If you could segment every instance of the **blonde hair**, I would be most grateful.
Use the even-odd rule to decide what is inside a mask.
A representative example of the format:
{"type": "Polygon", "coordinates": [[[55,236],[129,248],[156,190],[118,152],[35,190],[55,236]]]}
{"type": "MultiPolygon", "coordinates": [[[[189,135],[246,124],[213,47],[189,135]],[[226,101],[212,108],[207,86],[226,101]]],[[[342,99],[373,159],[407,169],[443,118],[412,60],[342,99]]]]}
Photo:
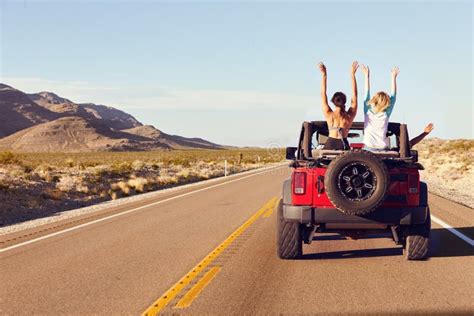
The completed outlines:
{"type": "Polygon", "coordinates": [[[384,92],[380,91],[381,92],[378,92],[370,99],[368,103],[373,109],[375,113],[379,113],[385,111],[390,105],[390,98],[388,94],[384,92]]]}

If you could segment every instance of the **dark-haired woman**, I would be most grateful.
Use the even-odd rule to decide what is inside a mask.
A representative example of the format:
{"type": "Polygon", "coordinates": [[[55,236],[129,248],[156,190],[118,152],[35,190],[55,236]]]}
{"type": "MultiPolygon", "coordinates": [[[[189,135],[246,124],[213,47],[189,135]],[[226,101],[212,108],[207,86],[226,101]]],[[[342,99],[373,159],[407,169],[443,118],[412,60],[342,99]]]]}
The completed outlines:
{"type": "Polygon", "coordinates": [[[346,111],[346,97],[344,93],[340,92],[336,92],[330,101],[335,105],[334,110],[332,110],[328,103],[327,94],[327,73],[325,65],[323,63],[319,63],[319,68],[322,74],[321,95],[323,113],[327,122],[329,133],[328,138],[324,146],[324,149],[338,150],[349,150],[350,148],[347,138],[349,131],[357,112],[357,84],[355,75],[359,66],[357,61],[354,61],[351,66],[352,94],[351,104],[350,108],[346,111]]]}

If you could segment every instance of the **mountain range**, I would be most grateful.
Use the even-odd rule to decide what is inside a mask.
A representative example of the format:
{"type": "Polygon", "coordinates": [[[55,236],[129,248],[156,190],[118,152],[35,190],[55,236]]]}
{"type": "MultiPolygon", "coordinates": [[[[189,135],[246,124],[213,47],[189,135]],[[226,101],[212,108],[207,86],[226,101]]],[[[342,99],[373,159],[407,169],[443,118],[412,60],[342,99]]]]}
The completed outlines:
{"type": "Polygon", "coordinates": [[[151,125],[145,125],[129,114],[113,107],[91,103],[77,103],[50,92],[43,92],[28,94],[0,82],[0,150],[11,150],[21,152],[76,152],[99,151],[134,151],[157,150],[190,149],[222,149],[226,147],[198,138],[189,138],[165,133],[151,125]]]}

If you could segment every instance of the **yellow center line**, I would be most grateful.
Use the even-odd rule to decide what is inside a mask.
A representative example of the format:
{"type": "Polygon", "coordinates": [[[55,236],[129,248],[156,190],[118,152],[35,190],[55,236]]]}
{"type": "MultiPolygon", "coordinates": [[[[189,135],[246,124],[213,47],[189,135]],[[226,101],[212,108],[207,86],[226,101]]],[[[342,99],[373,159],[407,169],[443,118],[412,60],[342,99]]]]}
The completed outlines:
{"type": "Polygon", "coordinates": [[[215,266],[210,269],[181,299],[176,305],[175,308],[185,308],[189,307],[194,300],[201,292],[212,280],[220,270],[222,268],[219,266],[215,266]]]}
{"type": "Polygon", "coordinates": [[[263,217],[266,218],[270,217],[272,214],[275,208],[276,208],[280,198],[276,197],[272,199],[272,204],[271,202],[269,208],[263,215],[263,217]]]}
{"type": "Polygon", "coordinates": [[[202,271],[222,253],[235,239],[239,236],[267,210],[274,198],[270,200],[252,216],[235,231],[216,248],[212,251],[190,271],[169,289],[150,306],[144,311],[142,315],[147,316],[157,314],[185,288],[192,280],[196,278],[201,271],[202,271]]]}

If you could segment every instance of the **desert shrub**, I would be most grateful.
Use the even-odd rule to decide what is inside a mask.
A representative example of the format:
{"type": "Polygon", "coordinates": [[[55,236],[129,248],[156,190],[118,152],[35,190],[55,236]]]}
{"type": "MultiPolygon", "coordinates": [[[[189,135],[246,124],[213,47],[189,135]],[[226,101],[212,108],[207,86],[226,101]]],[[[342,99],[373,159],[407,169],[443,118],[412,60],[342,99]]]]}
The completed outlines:
{"type": "Polygon", "coordinates": [[[129,195],[130,193],[130,189],[127,183],[123,181],[119,181],[119,182],[112,184],[111,188],[112,192],[116,192],[119,191],[124,195],[129,195]]]}
{"type": "Polygon", "coordinates": [[[159,170],[160,168],[160,163],[155,161],[153,161],[150,165],[151,169],[155,171],[159,170]]]}
{"type": "Polygon", "coordinates": [[[141,177],[135,178],[134,178],[127,181],[127,183],[128,187],[134,189],[135,191],[140,193],[146,191],[148,183],[150,182],[147,179],[141,177]]]}
{"type": "Polygon", "coordinates": [[[85,168],[94,167],[98,166],[102,163],[104,162],[98,161],[91,161],[87,160],[85,161],[81,161],[81,165],[85,168]]]}
{"type": "Polygon", "coordinates": [[[107,191],[105,190],[100,190],[98,193],[100,198],[104,198],[108,196],[109,195],[107,191]]]}
{"type": "Polygon", "coordinates": [[[60,181],[60,176],[52,173],[49,171],[41,171],[43,172],[38,172],[38,176],[44,181],[53,183],[52,182],[56,183],[56,182],[60,181]]]}
{"type": "Polygon", "coordinates": [[[50,182],[55,182],[59,181],[59,177],[57,175],[53,175],[52,173],[53,169],[50,165],[46,164],[40,164],[40,165],[36,167],[34,171],[43,181],[50,182]]]}
{"type": "Polygon", "coordinates": [[[45,164],[44,163],[39,165],[33,170],[38,173],[44,172],[48,172],[53,170],[53,169],[51,165],[45,164]]]}
{"type": "Polygon", "coordinates": [[[471,166],[471,164],[469,163],[463,163],[459,166],[458,171],[461,171],[459,172],[464,173],[468,171],[469,171],[469,170],[471,166]]]}
{"type": "Polygon", "coordinates": [[[126,174],[130,173],[133,169],[132,164],[131,162],[118,162],[120,163],[115,163],[111,166],[111,170],[113,173],[120,174],[126,174]]]}
{"type": "Polygon", "coordinates": [[[46,188],[41,194],[41,197],[45,199],[56,200],[60,200],[62,199],[64,194],[63,193],[61,190],[57,189],[46,188]]]}
{"type": "Polygon", "coordinates": [[[111,190],[108,191],[108,193],[110,197],[112,200],[116,200],[119,196],[117,192],[111,189],[111,190]]]}
{"type": "Polygon", "coordinates": [[[71,168],[74,167],[74,159],[70,158],[67,158],[65,162],[66,166],[71,168]]]}
{"type": "Polygon", "coordinates": [[[10,189],[10,185],[4,180],[0,180],[0,191],[6,192],[10,189]]]}
{"type": "Polygon", "coordinates": [[[181,166],[185,168],[186,168],[190,167],[191,163],[192,162],[188,161],[190,160],[183,157],[178,157],[174,159],[173,158],[172,164],[176,166],[181,166]]]}
{"type": "Polygon", "coordinates": [[[76,186],[76,191],[81,193],[88,194],[90,193],[90,189],[89,188],[85,183],[81,183],[76,186]]]}
{"type": "Polygon", "coordinates": [[[33,167],[29,164],[23,164],[23,171],[26,173],[31,173],[33,171],[33,167]]]}
{"type": "Polygon", "coordinates": [[[132,162],[131,166],[133,170],[137,171],[141,170],[145,167],[145,163],[143,161],[139,160],[136,160],[132,162]]]}
{"type": "Polygon", "coordinates": [[[59,180],[56,185],[57,189],[63,192],[74,192],[72,191],[83,193],[89,193],[89,189],[87,185],[84,183],[84,179],[81,177],[77,176],[63,175],[59,180]]]}
{"type": "Polygon", "coordinates": [[[184,169],[176,173],[176,175],[178,178],[178,180],[184,180],[188,179],[190,175],[190,171],[186,169],[184,169]]]}
{"type": "Polygon", "coordinates": [[[166,175],[161,175],[157,177],[157,183],[158,183],[163,186],[171,185],[176,184],[178,183],[178,179],[176,176],[166,175]]]}
{"type": "Polygon", "coordinates": [[[26,179],[27,177],[27,173],[25,173],[23,169],[15,169],[10,171],[10,176],[13,178],[21,178],[26,179]]]}
{"type": "Polygon", "coordinates": [[[92,171],[91,169],[91,174],[96,177],[96,181],[98,181],[103,177],[110,173],[111,171],[111,167],[103,165],[101,165],[99,166],[93,167],[92,171]]]}
{"type": "Polygon", "coordinates": [[[9,151],[3,151],[5,152],[0,152],[0,164],[8,165],[11,164],[16,164],[20,163],[20,159],[19,159],[18,155],[15,154],[9,151]]]}
{"type": "Polygon", "coordinates": [[[447,142],[441,147],[444,152],[448,152],[457,153],[466,152],[474,150],[474,141],[470,140],[455,140],[453,141],[449,141],[447,142]]]}

